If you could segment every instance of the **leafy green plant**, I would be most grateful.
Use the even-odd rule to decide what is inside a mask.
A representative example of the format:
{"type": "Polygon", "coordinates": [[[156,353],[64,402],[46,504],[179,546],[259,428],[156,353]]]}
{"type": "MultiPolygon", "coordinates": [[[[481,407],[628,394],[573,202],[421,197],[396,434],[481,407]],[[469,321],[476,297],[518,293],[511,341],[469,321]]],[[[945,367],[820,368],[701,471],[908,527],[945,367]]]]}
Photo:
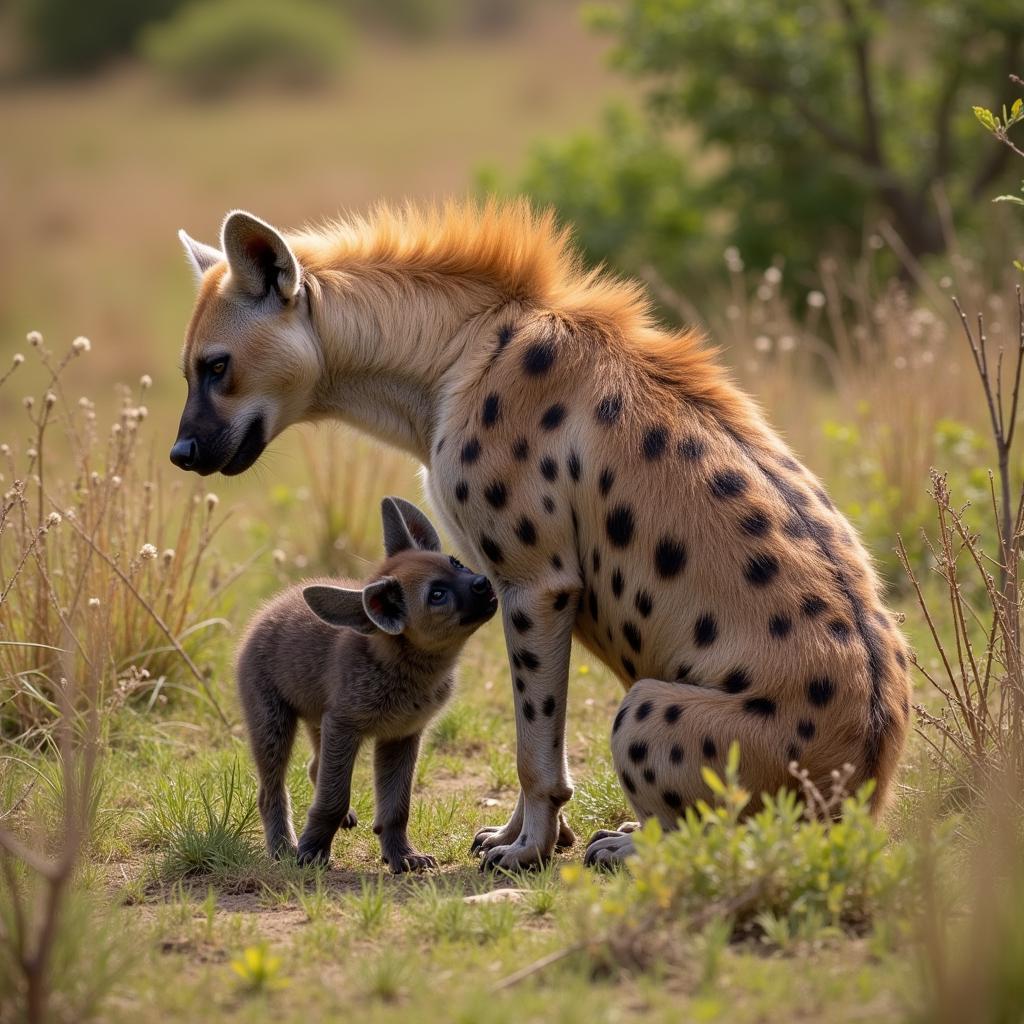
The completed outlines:
{"type": "Polygon", "coordinates": [[[265,943],[245,948],[241,955],[232,960],[231,968],[242,980],[246,988],[253,992],[264,992],[285,987],[288,981],[281,976],[282,961],[279,956],[272,954],[265,943]]]}
{"type": "Polygon", "coordinates": [[[214,0],[187,5],[174,19],[146,30],[142,40],[142,53],[148,61],[178,87],[198,95],[216,94],[255,80],[295,87],[309,87],[323,83],[344,64],[349,48],[349,27],[337,11],[315,0],[292,0],[286,6],[269,0],[214,0]]]}

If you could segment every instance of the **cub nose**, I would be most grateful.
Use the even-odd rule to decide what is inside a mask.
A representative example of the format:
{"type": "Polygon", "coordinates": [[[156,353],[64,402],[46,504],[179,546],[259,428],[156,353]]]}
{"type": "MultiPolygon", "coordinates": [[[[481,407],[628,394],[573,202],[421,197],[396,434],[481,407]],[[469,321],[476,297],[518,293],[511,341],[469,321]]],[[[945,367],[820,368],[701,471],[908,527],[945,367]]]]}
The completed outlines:
{"type": "Polygon", "coordinates": [[[476,575],[471,582],[470,587],[471,591],[475,594],[482,595],[488,593],[491,588],[490,582],[485,575],[476,575]]]}
{"type": "Polygon", "coordinates": [[[198,460],[198,444],[194,438],[179,439],[174,444],[170,452],[170,461],[180,469],[187,470],[194,468],[198,460]]]}

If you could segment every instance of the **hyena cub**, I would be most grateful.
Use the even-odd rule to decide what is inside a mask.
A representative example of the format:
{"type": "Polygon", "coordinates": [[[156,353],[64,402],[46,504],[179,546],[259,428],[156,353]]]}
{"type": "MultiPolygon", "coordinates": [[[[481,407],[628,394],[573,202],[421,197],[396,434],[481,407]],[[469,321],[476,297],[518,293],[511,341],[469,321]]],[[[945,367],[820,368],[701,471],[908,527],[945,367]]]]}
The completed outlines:
{"type": "Polygon", "coordinates": [[[438,533],[420,510],[400,498],[385,498],[382,507],[386,559],[362,588],[336,585],[350,581],[313,581],[286,589],[257,614],[242,639],[237,662],[238,685],[260,781],[259,806],[270,856],[295,852],[300,863],[329,862],[332,840],[338,828],[352,828],[358,823],[350,804],[351,775],[360,743],[371,736],[375,744],[375,832],[380,838],[383,860],[395,873],[436,866],[435,859],[412,848],[407,833],[412,781],[423,729],[452,694],[455,661],[468,637],[495,614],[498,602],[489,580],[441,553],[438,533]],[[303,720],[315,751],[308,769],[316,792],[301,839],[296,840],[285,780],[298,720],[303,720]]]}

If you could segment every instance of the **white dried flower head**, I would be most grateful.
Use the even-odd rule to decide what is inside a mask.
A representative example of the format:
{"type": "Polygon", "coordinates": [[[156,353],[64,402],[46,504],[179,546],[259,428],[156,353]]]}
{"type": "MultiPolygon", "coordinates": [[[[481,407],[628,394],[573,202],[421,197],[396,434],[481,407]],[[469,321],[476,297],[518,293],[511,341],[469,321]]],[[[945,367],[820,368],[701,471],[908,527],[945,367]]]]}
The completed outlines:
{"type": "Polygon", "coordinates": [[[49,408],[53,406],[57,401],[57,396],[53,392],[49,391],[46,394],[44,399],[46,407],[49,408]]]}
{"type": "Polygon", "coordinates": [[[153,382],[151,376],[147,374],[143,374],[139,382],[141,390],[146,390],[152,387],[153,382]]]}
{"type": "Polygon", "coordinates": [[[774,286],[779,284],[782,279],[782,271],[777,266],[772,266],[767,268],[764,274],[764,278],[767,283],[774,286]]]}
{"type": "Polygon", "coordinates": [[[765,283],[757,287],[756,295],[759,301],[766,302],[770,300],[774,293],[773,288],[765,283]]]}
{"type": "Polygon", "coordinates": [[[781,352],[789,352],[795,349],[797,343],[795,338],[790,335],[782,335],[778,340],[778,347],[781,352]]]}
{"type": "Polygon", "coordinates": [[[826,302],[826,296],[821,291],[813,290],[807,294],[807,304],[812,308],[819,309],[825,306],[826,302]]]}
{"type": "Polygon", "coordinates": [[[279,566],[284,564],[286,560],[286,554],[282,549],[278,548],[273,550],[272,554],[272,558],[275,564],[279,566]]]}
{"type": "Polygon", "coordinates": [[[930,349],[926,349],[920,353],[921,362],[926,365],[931,365],[935,359],[935,353],[930,349]]]}
{"type": "Polygon", "coordinates": [[[771,339],[766,335],[758,335],[754,341],[754,347],[756,351],[763,353],[771,352],[772,344],[771,339]]]}
{"type": "Polygon", "coordinates": [[[302,554],[300,554],[295,557],[294,561],[294,565],[298,568],[303,569],[308,565],[308,557],[302,554]]]}
{"type": "Polygon", "coordinates": [[[877,251],[883,248],[885,244],[884,240],[879,234],[872,234],[868,240],[868,245],[870,249],[877,251]]]}
{"type": "Polygon", "coordinates": [[[72,350],[76,355],[86,353],[91,350],[91,342],[87,337],[79,336],[72,343],[72,350]]]}
{"type": "Polygon", "coordinates": [[[117,475],[113,475],[110,479],[110,481],[113,487],[120,487],[123,481],[121,476],[117,475]]]}
{"type": "Polygon", "coordinates": [[[144,560],[151,560],[157,558],[158,554],[158,549],[152,543],[147,543],[142,545],[139,552],[139,557],[144,560]]]}
{"type": "Polygon", "coordinates": [[[91,402],[87,397],[83,396],[79,398],[77,403],[79,407],[83,409],[87,409],[91,407],[91,402]]]}
{"type": "Polygon", "coordinates": [[[26,340],[31,346],[36,347],[41,346],[43,339],[39,331],[30,331],[26,336],[26,340]]]}
{"type": "Polygon", "coordinates": [[[153,491],[155,485],[154,485],[153,481],[144,481],[142,486],[145,492],[149,493],[153,491]]]}
{"type": "Polygon", "coordinates": [[[137,419],[142,420],[146,418],[148,414],[148,408],[144,405],[140,405],[136,410],[137,419]]]}
{"type": "Polygon", "coordinates": [[[211,492],[206,494],[205,499],[205,503],[208,511],[212,512],[214,508],[218,505],[219,499],[217,495],[211,492]]]}
{"type": "Polygon", "coordinates": [[[161,557],[164,564],[169,565],[173,560],[175,556],[175,550],[172,548],[167,548],[162,553],[161,557]]]}
{"type": "Polygon", "coordinates": [[[46,522],[47,528],[52,528],[58,526],[62,521],[62,517],[60,513],[53,511],[47,517],[46,522]]]}
{"type": "Polygon", "coordinates": [[[23,404],[26,409],[31,411],[34,406],[34,398],[31,396],[26,396],[23,400],[23,404]]]}
{"type": "Polygon", "coordinates": [[[114,423],[111,427],[111,433],[116,435],[122,431],[121,423],[114,423]]]}
{"type": "Polygon", "coordinates": [[[99,598],[95,597],[88,598],[88,608],[96,609],[100,607],[100,602],[99,598]]]}
{"type": "Polygon", "coordinates": [[[741,315],[741,311],[738,306],[731,304],[725,310],[727,319],[731,320],[735,320],[739,319],[741,315]]]}
{"type": "Polygon", "coordinates": [[[25,358],[23,354],[19,353],[15,353],[12,361],[14,366],[18,366],[24,363],[25,358]]]}
{"type": "Polygon", "coordinates": [[[69,507],[65,510],[64,514],[66,518],[72,521],[76,520],[76,513],[74,508],[69,507]]]}
{"type": "Polygon", "coordinates": [[[92,471],[90,474],[90,482],[95,485],[99,483],[100,479],[100,474],[96,471],[92,471]]]}
{"type": "Polygon", "coordinates": [[[37,449],[34,447],[29,447],[26,451],[26,455],[29,459],[33,459],[37,457],[38,453],[37,449]]]}
{"type": "Polygon", "coordinates": [[[0,445],[0,455],[7,456],[9,455],[11,450],[8,444],[4,443],[0,445]]]}
{"type": "Polygon", "coordinates": [[[952,287],[953,281],[951,277],[947,275],[943,275],[939,280],[939,286],[943,289],[947,290],[952,287]]]}

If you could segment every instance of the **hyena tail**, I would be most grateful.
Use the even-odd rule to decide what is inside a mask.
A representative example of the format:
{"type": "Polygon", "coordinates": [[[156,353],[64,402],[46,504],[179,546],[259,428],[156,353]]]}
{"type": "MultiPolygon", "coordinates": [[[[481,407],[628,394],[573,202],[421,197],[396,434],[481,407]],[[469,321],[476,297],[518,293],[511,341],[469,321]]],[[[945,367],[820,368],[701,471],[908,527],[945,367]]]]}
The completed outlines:
{"type": "Polygon", "coordinates": [[[666,828],[672,828],[683,810],[700,799],[710,800],[712,795],[703,778],[702,768],[709,767],[722,776],[728,749],[735,740],[740,745],[740,780],[753,796],[747,813],[761,807],[760,794],[796,784],[788,766],[794,761],[809,769],[813,782],[828,793],[832,769],[840,769],[863,744],[844,732],[834,733],[812,715],[793,715],[767,697],[750,696],[681,683],[646,679],[636,682],[622,702],[614,722],[611,742],[614,765],[630,802],[641,821],[656,816],[666,828]]]}

